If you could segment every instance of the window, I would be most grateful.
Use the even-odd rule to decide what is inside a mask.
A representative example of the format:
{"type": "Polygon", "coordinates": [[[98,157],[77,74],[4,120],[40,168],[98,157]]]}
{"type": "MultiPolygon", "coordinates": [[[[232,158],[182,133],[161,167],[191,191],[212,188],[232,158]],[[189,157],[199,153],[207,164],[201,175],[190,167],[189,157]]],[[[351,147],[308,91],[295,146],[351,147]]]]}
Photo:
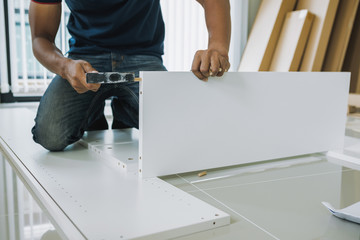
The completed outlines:
{"type": "MultiPolygon", "coordinates": [[[[45,69],[33,56],[31,44],[31,37],[28,16],[28,8],[31,0],[15,0],[13,1],[8,1],[9,36],[10,44],[10,49],[11,81],[11,89],[13,93],[19,96],[29,95],[34,96],[42,94],[53,77],[54,74],[45,69]]],[[[70,36],[66,30],[65,23],[69,16],[69,10],[63,2],[63,7],[61,24],[56,39],[56,44],[64,53],[68,50],[66,41],[70,36]]]]}

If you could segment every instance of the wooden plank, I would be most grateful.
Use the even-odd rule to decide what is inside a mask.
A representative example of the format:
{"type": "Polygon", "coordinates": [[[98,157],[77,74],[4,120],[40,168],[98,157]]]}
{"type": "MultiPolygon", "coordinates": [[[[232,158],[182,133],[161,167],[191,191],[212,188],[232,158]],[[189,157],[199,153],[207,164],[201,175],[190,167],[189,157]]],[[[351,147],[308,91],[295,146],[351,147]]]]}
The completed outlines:
{"type": "Polygon", "coordinates": [[[350,73],[327,73],[319,72],[315,73],[293,72],[286,73],[266,72],[252,72],[248,73],[236,72],[231,72],[220,78],[212,78],[207,82],[200,81],[194,77],[192,73],[178,72],[142,72],[142,78],[140,100],[140,127],[139,144],[140,168],[144,177],[158,176],[184,172],[204,170],[214,168],[324,151],[342,146],[345,128],[350,73]]]}
{"type": "Polygon", "coordinates": [[[357,107],[355,108],[360,108],[360,94],[349,94],[349,97],[348,104],[357,107]]]}
{"type": "Polygon", "coordinates": [[[315,16],[307,10],[300,10],[287,13],[274,54],[271,63],[269,71],[285,72],[290,71],[297,71],[304,51],[306,42],[308,38],[310,31],[312,22],[315,16]]]}
{"type": "Polygon", "coordinates": [[[341,71],[344,60],[350,37],[353,27],[354,21],[359,3],[359,0],[348,0],[344,1],[340,1],[333,28],[330,38],[326,53],[322,70],[325,71],[341,71]]]}
{"type": "Polygon", "coordinates": [[[307,9],[315,15],[311,31],[300,67],[300,71],[321,71],[321,69],[326,51],[330,35],[335,17],[339,0],[299,0],[296,7],[296,10],[307,9]]]}
{"type": "Polygon", "coordinates": [[[270,66],[271,61],[273,54],[286,13],[293,10],[296,2],[296,0],[263,0],[261,3],[245,48],[238,71],[268,71],[270,66]]]}

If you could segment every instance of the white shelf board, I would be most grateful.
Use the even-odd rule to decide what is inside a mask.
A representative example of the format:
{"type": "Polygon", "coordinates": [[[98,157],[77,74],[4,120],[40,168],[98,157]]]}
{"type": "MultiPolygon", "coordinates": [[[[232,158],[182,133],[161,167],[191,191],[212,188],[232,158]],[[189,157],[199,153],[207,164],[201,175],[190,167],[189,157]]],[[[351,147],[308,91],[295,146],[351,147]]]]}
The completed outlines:
{"type": "Polygon", "coordinates": [[[98,158],[103,160],[106,164],[110,166],[114,169],[136,172],[138,171],[138,129],[124,129],[122,130],[111,130],[95,131],[87,132],[83,138],[80,141],[81,144],[86,147],[98,158]]]}
{"type": "Polygon", "coordinates": [[[140,101],[139,150],[140,166],[143,177],[152,177],[221,167],[288,157],[326,151],[342,147],[344,138],[350,73],[308,72],[230,72],[219,78],[209,78],[208,82],[199,81],[191,72],[141,72],[140,101]]]}
{"type": "MultiPolygon", "coordinates": [[[[27,182],[35,189],[43,189],[48,196],[41,201],[52,201],[52,204],[43,204],[51,208],[55,206],[68,218],[68,222],[74,226],[84,238],[91,239],[167,239],[200,231],[222,226],[230,223],[229,215],[192,196],[157,178],[141,179],[136,172],[117,171],[80,144],[76,144],[61,152],[49,152],[33,142],[30,130],[33,124],[34,113],[22,108],[14,109],[0,109],[0,134],[2,141],[2,148],[12,153],[7,155],[15,165],[25,167],[20,169],[21,176],[28,176],[27,182]]],[[[116,134],[120,141],[127,142],[128,133],[124,133],[123,138],[116,134]]],[[[68,239],[75,239],[70,235],[68,239]]],[[[60,228],[64,225],[59,223],[60,228]]],[[[106,134],[111,135],[108,131],[106,134]]]]}

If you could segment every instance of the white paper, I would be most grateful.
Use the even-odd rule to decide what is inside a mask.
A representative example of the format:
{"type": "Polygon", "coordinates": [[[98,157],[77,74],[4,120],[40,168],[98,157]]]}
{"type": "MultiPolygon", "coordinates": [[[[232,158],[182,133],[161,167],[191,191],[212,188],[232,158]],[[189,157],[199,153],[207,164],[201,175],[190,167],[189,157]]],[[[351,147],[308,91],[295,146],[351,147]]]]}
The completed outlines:
{"type": "Polygon", "coordinates": [[[360,202],[358,202],[345,208],[341,209],[335,209],[330,203],[326,202],[322,202],[323,205],[328,208],[328,209],[331,213],[337,217],[360,224],[360,202]]]}

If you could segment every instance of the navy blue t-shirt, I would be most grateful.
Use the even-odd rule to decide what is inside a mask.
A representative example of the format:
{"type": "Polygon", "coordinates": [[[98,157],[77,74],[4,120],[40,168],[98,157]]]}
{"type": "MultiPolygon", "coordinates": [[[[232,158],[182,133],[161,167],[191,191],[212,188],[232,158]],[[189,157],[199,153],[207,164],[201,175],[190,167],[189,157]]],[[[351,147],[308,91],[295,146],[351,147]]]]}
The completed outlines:
{"type": "MultiPolygon", "coordinates": [[[[69,41],[71,53],[96,53],[114,51],[126,54],[140,54],[161,56],[163,53],[163,45],[165,30],[159,0],[105,0],[101,1],[97,0],[65,0],[71,12],[67,27],[72,37],[69,41]]],[[[32,0],[38,3],[58,3],[62,0],[32,0]]]]}

